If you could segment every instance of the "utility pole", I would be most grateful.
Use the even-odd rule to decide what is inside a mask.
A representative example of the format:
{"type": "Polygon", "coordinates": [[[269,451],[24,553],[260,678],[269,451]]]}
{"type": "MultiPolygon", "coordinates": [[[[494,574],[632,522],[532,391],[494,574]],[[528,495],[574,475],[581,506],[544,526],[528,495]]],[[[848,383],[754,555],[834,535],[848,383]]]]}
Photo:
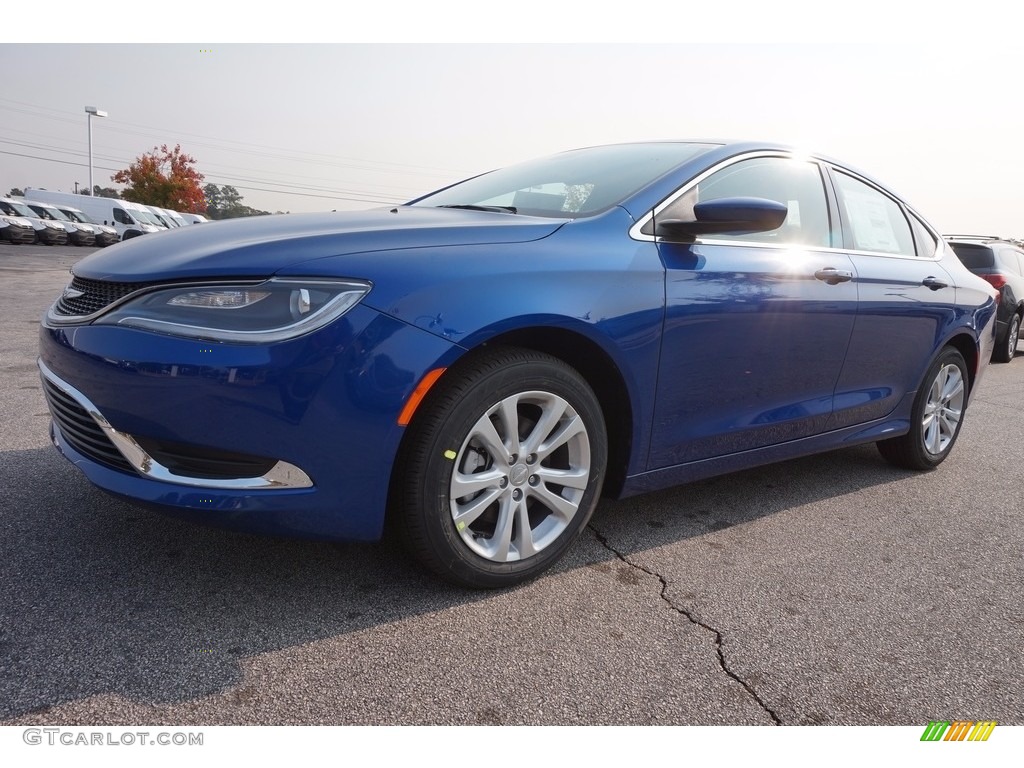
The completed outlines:
{"type": "Polygon", "coordinates": [[[92,131],[92,120],[93,116],[105,118],[109,114],[93,106],[86,106],[85,111],[87,114],[88,130],[89,170],[89,187],[88,194],[93,195],[95,189],[93,175],[93,154],[92,131]]]}

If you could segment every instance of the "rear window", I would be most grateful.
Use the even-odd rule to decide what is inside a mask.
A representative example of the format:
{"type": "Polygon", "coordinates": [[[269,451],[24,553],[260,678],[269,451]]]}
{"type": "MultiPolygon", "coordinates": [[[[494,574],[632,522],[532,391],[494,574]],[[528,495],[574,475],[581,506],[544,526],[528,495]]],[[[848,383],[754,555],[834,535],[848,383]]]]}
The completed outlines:
{"type": "Polygon", "coordinates": [[[949,243],[961,261],[967,268],[972,270],[990,268],[994,267],[994,254],[989,246],[971,244],[953,243],[949,243]]]}

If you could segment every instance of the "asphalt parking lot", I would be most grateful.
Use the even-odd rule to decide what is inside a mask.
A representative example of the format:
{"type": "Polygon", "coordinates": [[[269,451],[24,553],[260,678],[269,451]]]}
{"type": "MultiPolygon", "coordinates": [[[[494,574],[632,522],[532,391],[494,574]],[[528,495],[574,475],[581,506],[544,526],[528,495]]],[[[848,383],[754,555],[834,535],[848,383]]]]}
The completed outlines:
{"type": "Polygon", "coordinates": [[[92,249],[0,245],[0,716],[2,725],[431,724],[766,724],[920,725],[939,719],[989,720],[1024,726],[1024,499],[1020,458],[1024,421],[1024,358],[987,370],[952,456],[935,472],[919,474],[893,469],[869,445],[797,460],[618,502],[603,502],[570,555],[539,580],[509,591],[482,594],[449,587],[420,571],[391,546],[328,544],[246,536],[170,520],[101,493],[53,450],[34,357],[39,316],[67,283],[67,268],[92,249]]]}

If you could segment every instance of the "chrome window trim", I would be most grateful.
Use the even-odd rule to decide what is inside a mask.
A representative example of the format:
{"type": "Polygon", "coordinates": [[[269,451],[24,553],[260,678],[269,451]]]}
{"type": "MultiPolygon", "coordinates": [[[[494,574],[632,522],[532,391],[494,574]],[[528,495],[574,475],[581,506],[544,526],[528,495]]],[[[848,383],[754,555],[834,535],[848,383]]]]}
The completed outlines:
{"type": "Polygon", "coordinates": [[[760,242],[756,241],[743,241],[723,240],[710,238],[697,238],[692,245],[706,245],[754,248],[765,250],[779,250],[809,252],[826,252],[849,253],[849,251],[829,246],[815,246],[797,243],[760,242]]]}
{"type": "Polygon", "coordinates": [[[193,477],[176,474],[155,460],[128,434],[114,429],[94,404],[81,392],[54,374],[42,360],[38,359],[37,364],[43,377],[74,400],[88,413],[130,465],[143,477],[152,480],[198,488],[229,490],[267,490],[309,488],[313,487],[313,482],[301,469],[287,462],[279,461],[262,476],[250,478],[230,478],[222,479],[193,477]]]}
{"type": "Polygon", "coordinates": [[[770,157],[809,162],[846,174],[866,184],[895,202],[908,213],[914,215],[936,239],[936,250],[931,256],[923,256],[871,251],[856,250],[833,246],[810,247],[792,243],[784,244],[771,242],[723,240],[712,237],[695,237],[693,245],[727,245],[735,247],[789,249],[796,247],[813,252],[839,252],[847,254],[935,262],[941,261],[944,240],[925,219],[906,203],[854,171],[823,159],[790,151],[778,150],[757,150],[729,158],[704,171],[679,188],[631,226],[628,233],[631,239],[642,242],[665,243],[662,237],[646,234],[641,231],[652,218],[675,202],[680,197],[709,176],[735,163],[761,157],[770,157]]]}
{"type": "Polygon", "coordinates": [[[940,245],[936,249],[936,254],[932,256],[910,256],[903,254],[897,254],[885,252],[847,249],[843,252],[853,255],[858,255],[896,259],[918,262],[937,262],[941,261],[940,245]]]}

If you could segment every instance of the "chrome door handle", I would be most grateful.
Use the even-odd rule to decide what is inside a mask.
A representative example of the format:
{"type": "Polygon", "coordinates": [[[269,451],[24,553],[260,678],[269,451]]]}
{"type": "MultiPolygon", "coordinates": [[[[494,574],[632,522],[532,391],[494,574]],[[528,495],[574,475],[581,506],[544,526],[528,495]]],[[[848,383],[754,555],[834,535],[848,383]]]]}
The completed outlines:
{"type": "Polygon", "coordinates": [[[814,274],[815,278],[825,282],[830,285],[834,285],[843,282],[850,281],[853,277],[853,273],[849,271],[832,268],[824,268],[817,270],[814,274]]]}

